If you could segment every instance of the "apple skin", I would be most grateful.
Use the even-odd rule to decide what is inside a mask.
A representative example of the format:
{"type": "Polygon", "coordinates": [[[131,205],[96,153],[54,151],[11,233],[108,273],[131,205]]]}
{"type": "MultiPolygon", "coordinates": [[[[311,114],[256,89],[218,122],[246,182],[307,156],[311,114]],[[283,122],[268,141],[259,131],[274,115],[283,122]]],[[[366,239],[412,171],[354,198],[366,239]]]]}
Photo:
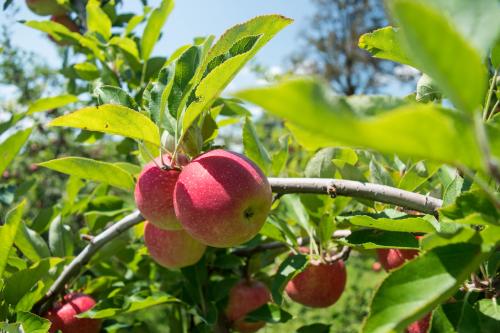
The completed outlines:
{"type": "Polygon", "coordinates": [[[432,317],[432,313],[433,312],[429,313],[419,320],[414,322],[408,326],[405,330],[405,333],[427,333],[429,329],[430,325],[431,315],[432,317]]]}
{"type": "Polygon", "coordinates": [[[26,3],[29,9],[34,13],[41,16],[56,15],[63,15],[67,13],[67,11],[65,7],[58,4],[57,0],[26,0],[26,3]]]}
{"type": "Polygon", "coordinates": [[[241,333],[250,333],[258,331],[261,328],[265,326],[266,322],[249,322],[244,320],[244,317],[249,313],[257,309],[271,300],[271,295],[269,290],[266,285],[258,281],[252,280],[241,280],[230,290],[228,302],[225,312],[227,319],[231,322],[232,328],[241,333]]]}
{"type": "Polygon", "coordinates": [[[343,261],[339,260],[332,263],[325,263],[318,260],[311,260],[303,271],[290,280],[286,286],[285,291],[292,300],[303,305],[315,308],[324,308],[333,305],[341,296],[345,288],[347,276],[345,266],[343,261]]]}
{"type": "Polygon", "coordinates": [[[251,161],[243,155],[225,150],[217,149],[198,156],[182,170],[174,190],[174,204],[175,212],[184,229],[192,236],[205,244],[215,247],[232,247],[243,243],[253,238],[259,231],[267,218],[272,202],[272,191],[267,179],[260,169],[251,161]]]}
{"type": "Polygon", "coordinates": [[[82,318],[77,318],[75,316],[92,308],[96,303],[94,299],[90,296],[78,293],[71,293],[64,296],[62,301],[46,312],[43,316],[51,322],[49,333],[54,333],[58,330],[60,330],[64,333],[96,333],[100,332],[102,321],[98,319],[82,318]]]}
{"type": "Polygon", "coordinates": [[[143,169],[138,178],[135,189],[134,194],[136,205],[139,210],[145,219],[159,228],[167,230],[180,230],[182,227],[177,218],[174,209],[173,196],[175,185],[179,177],[180,171],[175,169],[168,170],[164,170],[158,167],[164,165],[171,166],[171,156],[163,155],[163,159],[164,163],[161,162],[161,158],[157,157],[154,161],[149,162],[143,169]]]}
{"type": "Polygon", "coordinates": [[[191,237],[183,230],[163,230],[146,221],[144,229],[144,236],[145,244],[152,258],[159,264],[167,268],[180,268],[192,265],[199,261],[203,255],[206,249],[206,246],[191,237]]]}
{"type": "Polygon", "coordinates": [[[410,260],[417,256],[419,252],[418,250],[402,249],[377,249],[377,253],[378,255],[379,261],[386,271],[389,271],[403,265],[405,261],[410,260]]]}

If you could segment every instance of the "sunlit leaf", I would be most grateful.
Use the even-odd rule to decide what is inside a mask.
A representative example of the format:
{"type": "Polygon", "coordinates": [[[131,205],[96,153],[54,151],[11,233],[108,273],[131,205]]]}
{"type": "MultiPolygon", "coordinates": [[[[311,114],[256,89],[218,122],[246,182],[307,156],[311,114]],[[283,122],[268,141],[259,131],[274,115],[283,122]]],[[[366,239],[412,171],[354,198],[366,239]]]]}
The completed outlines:
{"type": "Polygon", "coordinates": [[[73,95],[62,95],[58,96],[50,97],[40,99],[31,104],[28,109],[28,114],[56,109],[78,101],[77,97],[73,95]]]}
{"type": "Polygon", "coordinates": [[[18,231],[20,225],[23,212],[26,202],[24,201],[9,211],[5,219],[5,224],[0,227],[0,277],[2,277],[6,266],[10,251],[14,243],[16,235],[18,231]]]}
{"type": "Polygon", "coordinates": [[[30,136],[32,129],[29,128],[24,130],[15,133],[3,141],[0,145],[0,175],[4,171],[16,156],[30,136]]]}
{"type": "Polygon", "coordinates": [[[173,9],[174,5],[174,0],[162,0],[162,1],[159,7],[154,9],[151,14],[147,22],[141,41],[141,56],[143,60],[147,60],[150,56],[159,37],[163,26],[165,24],[166,20],[170,13],[173,9]]]}

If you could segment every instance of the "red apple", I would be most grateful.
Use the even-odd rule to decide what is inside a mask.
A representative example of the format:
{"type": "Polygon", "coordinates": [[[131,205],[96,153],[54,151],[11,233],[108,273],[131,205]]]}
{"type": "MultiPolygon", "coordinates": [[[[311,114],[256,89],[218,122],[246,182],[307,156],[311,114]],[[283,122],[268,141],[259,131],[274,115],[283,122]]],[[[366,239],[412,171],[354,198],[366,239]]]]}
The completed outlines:
{"type": "Polygon", "coordinates": [[[431,315],[432,317],[432,313],[433,312],[429,313],[424,317],[419,320],[414,322],[407,327],[405,331],[405,333],[427,333],[429,329],[430,325],[431,315]]]}
{"type": "Polygon", "coordinates": [[[248,333],[255,332],[264,326],[265,326],[265,322],[253,322],[245,321],[244,319],[247,314],[257,309],[271,300],[270,290],[261,282],[253,280],[241,280],[230,290],[227,308],[226,308],[225,313],[232,326],[232,328],[241,333],[248,333]]]}
{"type": "Polygon", "coordinates": [[[319,260],[312,259],[308,264],[304,270],[287,283],[285,290],[289,297],[296,302],[310,307],[319,308],[329,307],[335,303],[341,296],[345,288],[347,276],[344,262],[340,260],[330,263],[326,263],[319,260]]]}
{"type": "Polygon", "coordinates": [[[215,247],[232,247],[243,243],[251,239],[258,233],[265,221],[270,210],[272,199],[271,188],[266,177],[258,167],[243,155],[218,149],[201,155],[184,167],[175,186],[174,197],[175,212],[185,230],[195,238],[208,245],[215,247]]]}
{"type": "Polygon", "coordinates": [[[163,162],[162,164],[160,156],[146,165],[139,176],[137,181],[134,194],[137,207],[143,216],[151,223],[160,228],[167,230],[180,230],[182,228],[175,214],[174,208],[173,197],[174,188],[180,173],[177,169],[166,170],[161,168],[164,164],[171,167],[171,156],[163,155],[163,162]]]}
{"type": "Polygon", "coordinates": [[[29,9],[34,13],[41,16],[56,15],[63,15],[68,12],[65,7],[60,5],[56,0],[26,0],[26,3],[29,9]]]}
{"type": "Polygon", "coordinates": [[[145,223],[144,234],[145,244],[152,258],[159,264],[168,268],[179,268],[192,265],[199,261],[205,252],[206,246],[191,237],[183,230],[163,230],[148,222],[145,223]]]}
{"type": "Polygon", "coordinates": [[[75,316],[92,308],[96,303],[94,299],[87,295],[76,293],[71,293],[64,296],[63,300],[43,315],[47,319],[51,322],[50,333],[55,333],[58,329],[64,333],[99,333],[102,324],[101,320],[86,318],[78,318],[75,316]]]}

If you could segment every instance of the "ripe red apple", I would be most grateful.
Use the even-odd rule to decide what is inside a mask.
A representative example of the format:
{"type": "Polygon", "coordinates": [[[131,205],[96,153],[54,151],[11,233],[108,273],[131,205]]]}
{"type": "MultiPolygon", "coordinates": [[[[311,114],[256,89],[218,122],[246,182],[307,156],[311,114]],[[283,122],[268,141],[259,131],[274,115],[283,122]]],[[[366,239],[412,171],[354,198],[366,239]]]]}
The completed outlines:
{"type": "Polygon", "coordinates": [[[247,314],[257,309],[271,300],[271,295],[269,290],[266,285],[258,281],[252,280],[241,280],[230,290],[227,308],[225,311],[226,316],[231,323],[233,329],[242,333],[248,333],[255,332],[267,324],[264,321],[254,322],[245,321],[244,319],[247,314]]]}
{"type": "Polygon", "coordinates": [[[58,329],[64,333],[79,333],[83,332],[88,333],[96,333],[100,332],[102,322],[98,319],[82,318],[77,318],[75,316],[92,308],[96,303],[94,299],[87,295],[76,293],[71,293],[64,296],[62,301],[46,312],[43,316],[51,322],[49,333],[55,333],[58,329]]]}
{"type": "Polygon", "coordinates": [[[163,155],[163,164],[160,157],[157,158],[146,165],[139,176],[137,181],[134,194],[137,207],[143,216],[151,223],[160,228],[167,230],[180,230],[182,227],[177,218],[174,209],[173,196],[174,188],[180,173],[180,171],[176,169],[165,170],[161,168],[164,165],[171,167],[171,156],[163,155]]]}
{"type": "Polygon", "coordinates": [[[411,260],[419,254],[418,250],[402,249],[377,249],[378,258],[383,267],[387,271],[394,269],[402,265],[407,260],[411,260]]]}
{"type": "Polygon", "coordinates": [[[206,246],[191,237],[183,230],[163,230],[146,221],[145,225],[144,234],[145,244],[152,258],[159,264],[168,268],[179,268],[192,265],[199,261],[205,252],[206,246]]]}
{"type": "Polygon", "coordinates": [[[26,3],[29,9],[34,13],[41,16],[56,15],[63,15],[68,12],[65,7],[60,5],[56,0],[26,0],[26,3]]]}
{"type": "Polygon", "coordinates": [[[405,333],[427,333],[429,329],[430,325],[431,315],[432,317],[432,312],[431,312],[419,320],[414,322],[411,324],[406,328],[405,333]]]}
{"type": "Polygon", "coordinates": [[[267,218],[272,202],[272,193],[267,178],[257,166],[243,155],[218,149],[199,156],[183,168],[174,190],[174,205],[176,215],[187,232],[195,238],[208,245],[215,247],[232,247],[243,243],[254,237],[259,231],[267,218]]]}
{"type": "Polygon", "coordinates": [[[305,269],[291,280],[288,283],[285,290],[289,297],[296,302],[310,307],[319,308],[329,307],[335,303],[341,296],[345,288],[347,276],[344,262],[340,260],[330,263],[326,263],[316,259],[312,259],[305,269]]]}

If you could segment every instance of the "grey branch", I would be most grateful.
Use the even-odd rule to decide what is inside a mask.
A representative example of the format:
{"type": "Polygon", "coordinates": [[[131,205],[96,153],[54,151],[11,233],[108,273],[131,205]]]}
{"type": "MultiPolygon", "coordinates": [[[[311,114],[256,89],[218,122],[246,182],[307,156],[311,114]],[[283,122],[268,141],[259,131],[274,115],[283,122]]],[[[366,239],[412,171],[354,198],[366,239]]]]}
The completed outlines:
{"type": "MultiPolygon", "coordinates": [[[[439,199],[387,186],[348,180],[304,178],[268,178],[273,192],[280,194],[295,193],[308,193],[325,194],[333,196],[340,195],[368,199],[411,209],[426,213],[435,214],[437,209],[441,207],[442,203],[439,199]]],[[[87,264],[94,254],[106,244],[133,226],[145,220],[138,211],[134,211],[105,230],[100,234],[90,239],[88,244],[82,251],[63,271],[48,291],[42,300],[40,300],[35,308],[40,309],[42,305],[46,303],[62,292],[70,279],[77,275],[82,267],[87,264]]],[[[273,243],[272,247],[280,245],[273,243]]]]}
{"type": "Polygon", "coordinates": [[[349,180],[337,179],[309,178],[269,178],[273,192],[284,194],[289,193],[311,193],[347,196],[367,199],[384,203],[391,204],[407,208],[429,214],[436,214],[437,209],[442,206],[442,200],[433,197],[411,192],[388,186],[349,180]]]}

